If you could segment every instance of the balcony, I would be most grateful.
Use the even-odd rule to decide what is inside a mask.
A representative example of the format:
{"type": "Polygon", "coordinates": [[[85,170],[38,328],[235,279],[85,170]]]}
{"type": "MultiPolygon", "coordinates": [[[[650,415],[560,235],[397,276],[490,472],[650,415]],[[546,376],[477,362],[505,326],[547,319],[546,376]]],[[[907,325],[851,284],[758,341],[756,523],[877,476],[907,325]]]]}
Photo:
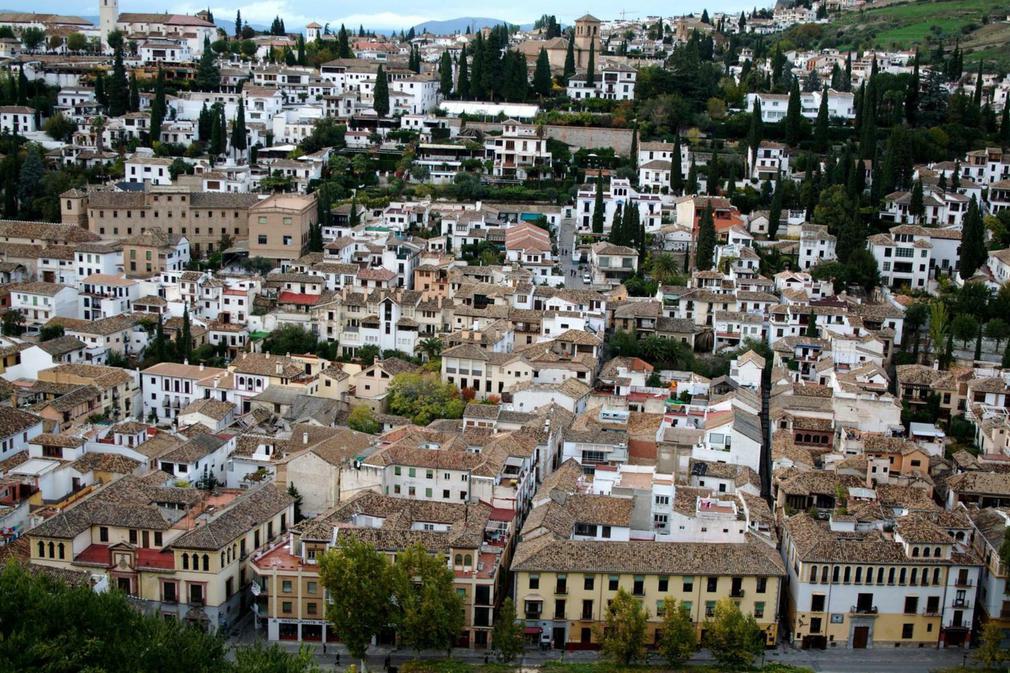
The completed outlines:
{"type": "Polygon", "coordinates": [[[730,593],[730,598],[743,598],[746,592],[742,589],[733,589],[730,593]]]}
{"type": "Polygon", "coordinates": [[[968,599],[961,599],[955,598],[952,602],[952,606],[955,608],[959,608],[966,609],[971,607],[971,601],[968,599]]]}
{"type": "Polygon", "coordinates": [[[876,615],[878,612],[878,608],[875,606],[850,606],[850,614],[867,615],[876,615]]]}

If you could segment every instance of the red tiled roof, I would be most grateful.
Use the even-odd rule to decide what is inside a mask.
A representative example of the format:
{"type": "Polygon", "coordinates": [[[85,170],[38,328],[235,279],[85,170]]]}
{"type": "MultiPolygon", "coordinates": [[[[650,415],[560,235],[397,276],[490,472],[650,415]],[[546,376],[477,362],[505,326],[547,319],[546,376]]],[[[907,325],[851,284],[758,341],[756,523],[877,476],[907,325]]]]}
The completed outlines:
{"type": "Polygon", "coordinates": [[[316,304],[319,300],[321,295],[298,293],[286,291],[278,294],[278,303],[285,304],[312,305],[316,304]]]}
{"type": "MultiPolygon", "coordinates": [[[[143,568],[174,569],[174,557],[173,553],[150,548],[136,548],[137,559],[136,565],[143,568]]],[[[83,563],[107,566],[112,565],[110,549],[109,545],[93,544],[80,553],[75,559],[75,563],[83,563]]]]}

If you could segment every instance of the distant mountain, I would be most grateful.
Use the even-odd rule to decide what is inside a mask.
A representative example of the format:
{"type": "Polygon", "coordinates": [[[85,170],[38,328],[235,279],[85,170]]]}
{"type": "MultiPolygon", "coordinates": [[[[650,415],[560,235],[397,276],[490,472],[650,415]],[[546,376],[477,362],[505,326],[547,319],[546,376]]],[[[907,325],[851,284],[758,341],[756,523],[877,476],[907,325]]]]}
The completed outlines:
{"type": "MultiPolygon", "coordinates": [[[[419,33],[425,30],[433,34],[442,35],[457,33],[465,33],[468,26],[474,32],[485,27],[493,27],[507,22],[503,20],[483,17],[461,17],[453,19],[437,21],[430,21],[418,24],[413,27],[415,32],[419,33]]],[[[525,29],[530,26],[520,26],[525,29]]]]}

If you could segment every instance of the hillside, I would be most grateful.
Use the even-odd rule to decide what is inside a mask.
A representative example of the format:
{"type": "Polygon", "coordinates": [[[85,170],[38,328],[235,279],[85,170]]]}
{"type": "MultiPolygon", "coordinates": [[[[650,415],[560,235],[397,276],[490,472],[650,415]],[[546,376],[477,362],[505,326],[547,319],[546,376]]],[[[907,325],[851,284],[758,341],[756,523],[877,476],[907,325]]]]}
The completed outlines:
{"type": "Polygon", "coordinates": [[[903,49],[918,47],[924,50],[932,49],[940,39],[947,46],[957,40],[967,50],[969,60],[980,58],[993,59],[1005,63],[1010,62],[1010,25],[1007,21],[1010,3],[1004,1],[980,0],[937,0],[916,2],[880,2],[866,10],[845,13],[835,18],[830,25],[822,27],[821,45],[825,47],[903,49]]]}
{"type": "Polygon", "coordinates": [[[460,17],[458,18],[438,21],[436,20],[420,23],[414,26],[414,30],[419,33],[425,30],[434,34],[439,35],[458,33],[464,33],[468,26],[473,31],[486,27],[491,27],[505,23],[506,21],[499,19],[480,17],[460,17]]]}

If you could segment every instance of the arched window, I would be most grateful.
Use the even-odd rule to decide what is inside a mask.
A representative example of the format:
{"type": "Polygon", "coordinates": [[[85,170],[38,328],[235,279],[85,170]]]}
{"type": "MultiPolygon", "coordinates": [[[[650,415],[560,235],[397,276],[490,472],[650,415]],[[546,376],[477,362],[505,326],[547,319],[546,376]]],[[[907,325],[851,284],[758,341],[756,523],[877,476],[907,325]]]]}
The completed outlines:
{"type": "Polygon", "coordinates": [[[879,567],[877,571],[876,584],[883,584],[884,580],[884,567],[879,567]]]}
{"type": "Polygon", "coordinates": [[[895,568],[891,567],[888,572],[888,584],[893,585],[895,580],[895,568]]]}
{"type": "Polygon", "coordinates": [[[205,571],[209,571],[209,556],[205,553],[202,558],[203,560],[203,570],[205,571]]]}
{"type": "Polygon", "coordinates": [[[225,559],[225,552],[221,552],[220,557],[220,564],[223,568],[226,564],[225,559]]]}
{"type": "Polygon", "coordinates": [[[65,557],[65,549],[64,542],[63,544],[62,542],[58,544],[58,555],[59,559],[64,559],[65,557]]]}
{"type": "Polygon", "coordinates": [[[41,557],[45,557],[45,545],[43,541],[39,541],[38,544],[38,556],[41,557]]]}
{"type": "Polygon", "coordinates": [[[941,555],[941,549],[940,547],[936,547],[935,549],[934,547],[934,557],[938,559],[941,555]]]}
{"type": "Polygon", "coordinates": [[[839,579],[840,570],[839,566],[834,566],[832,570],[832,583],[838,583],[839,579]]]}
{"type": "MultiPolygon", "coordinates": [[[[919,557],[919,548],[917,547],[913,547],[912,550],[912,554],[911,554],[913,558],[919,557]]],[[[928,555],[928,547],[927,549],[927,557],[928,555]]]]}
{"type": "Polygon", "coordinates": [[[181,555],[182,561],[182,569],[184,570],[188,570],[189,568],[189,555],[184,553],[181,555]]]}
{"type": "Polygon", "coordinates": [[[910,585],[914,586],[917,582],[918,576],[918,568],[912,568],[910,576],[910,585]]]}
{"type": "Polygon", "coordinates": [[[857,566],[855,570],[854,583],[862,583],[862,567],[857,566]]]}
{"type": "Polygon", "coordinates": [[[463,564],[463,559],[462,554],[456,554],[455,557],[454,561],[456,566],[462,566],[463,564]]]}
{"type": "Polygon", "coordinates": [[[470,554],[466,554],[464,558],[464,567],[471,567],[472,565],[472,557],[470,554]]]}
{"type": "Polygon", "coordinates": [[[899,585],[906,585],[907,569],[903,567],[900,569],[899,576],[899,585]]]}
{"type": "Polygon", "coordinates": [[[810,569],[809,580],[810,582],[815,583],[817,582],[817,566],[813,565],[810,569]]]}
{"type": "Polygon", "coordinates": [[[48,544],[48,554],[50,558],[55,558],[55,547],[54,543],[50,541],[48,544]]]}
{"type": "Polygon", "coordinates": [[[940,568],[938,567],[934,568],[932,581],[934,585],[940,584],[940,568]]]}

